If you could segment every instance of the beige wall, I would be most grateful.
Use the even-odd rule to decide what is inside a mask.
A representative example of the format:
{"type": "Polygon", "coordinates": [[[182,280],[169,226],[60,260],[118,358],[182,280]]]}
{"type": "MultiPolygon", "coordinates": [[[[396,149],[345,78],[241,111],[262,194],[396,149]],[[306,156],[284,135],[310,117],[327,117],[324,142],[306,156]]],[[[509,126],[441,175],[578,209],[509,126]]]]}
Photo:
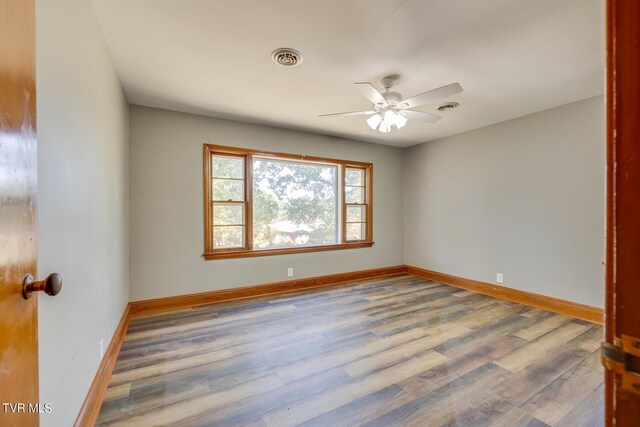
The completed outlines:
{"type": "Polygon", "coordinates": [[[403,264],[402,225],[402,151],[396,148],[300,132],[136,106],[132,106],[130,118],[131,157],[131,299],[137,300],[287,280],[287,267],[294,267],[295,278],[299,278],[403,264]],[[207,143],[372,162],[374,166],[374,246],[370,248],[238,259],[204,261],[202,256],[203,240],[202,143],[207,143]]]}
{"type": "Polygon", "coordinates": [[[41,426],[71,426],[92,382],[99,363],[99,341],[109,342],[129,298],[128,275],[128,107],[101,32],[90,0],[37,0],[37,36],[38,196],[38,269],[40,278],[53,271],[61,273],[64,281],[63,291],[54,298],[39,295],[39,315],[40,401],[52,404],[53,413],[41,415],[41,426]]]}
{"type": "Polygon", "coordinates": [[[413,147],[404,151],[404,251],[406,264],[485,282],[496,283],[496,272],[504,273],[504,286],[602,307],[604,292],[604,211],[605,118],[603,97],[596,97],[413,147]]]}

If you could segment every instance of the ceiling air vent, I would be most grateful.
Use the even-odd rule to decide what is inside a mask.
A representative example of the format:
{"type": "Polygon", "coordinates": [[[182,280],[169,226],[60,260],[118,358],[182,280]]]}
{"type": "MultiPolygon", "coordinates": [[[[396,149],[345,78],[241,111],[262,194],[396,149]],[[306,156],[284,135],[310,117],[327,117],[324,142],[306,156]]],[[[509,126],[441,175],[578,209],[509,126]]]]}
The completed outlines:
{"type": "Polygon", "coordinates": [[[275,63],[282,66],[288,67],[292,67],[297,65],[301,63],[303,59],[302,54],[298,51],[294,49],[290,48],[281,48],[275,50],[272,54],[272,58],[275,63]]]}
{"type": "Polygon", "coordinates": [[[459,103],[455,102],[449,102],[441,105],[436,109],[439,111],[446,111],[454,109],[458,107],[459,105],[459,103]]]}

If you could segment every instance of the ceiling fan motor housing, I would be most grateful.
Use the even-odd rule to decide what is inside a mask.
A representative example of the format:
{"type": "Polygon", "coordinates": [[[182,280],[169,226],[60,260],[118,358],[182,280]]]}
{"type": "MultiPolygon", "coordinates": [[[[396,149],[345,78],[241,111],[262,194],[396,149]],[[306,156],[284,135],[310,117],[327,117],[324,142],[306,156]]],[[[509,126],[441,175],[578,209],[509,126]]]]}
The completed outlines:
{"type": "Polygon", "coordinates": [[[396,105],[402,101],[402,97],[400,93],[387,91],[387,92],[382,93],[382,95],[388,104],[393,106],[396,105]]]}

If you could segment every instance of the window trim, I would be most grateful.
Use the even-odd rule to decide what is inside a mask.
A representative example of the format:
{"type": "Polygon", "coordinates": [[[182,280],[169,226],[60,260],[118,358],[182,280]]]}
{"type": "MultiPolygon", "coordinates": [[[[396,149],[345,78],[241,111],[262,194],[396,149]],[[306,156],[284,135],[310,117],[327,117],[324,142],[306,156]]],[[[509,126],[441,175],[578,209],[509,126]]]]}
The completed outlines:
{"type": "Polygon", "coordinates": [[[328,158],[240,148],[210,144],[203,144],[203,151],[204,227],[204,255],[205,260],[276,255],[371,247],[374,243],[373,238],[373,165],[369,163],[328,158]],[[338,196],[339,204],[338,210],[342,212],[340,222],[341,232],[337,234],[341,241],[337,244],[286,248],[262,249],[252,249],[253,243],[253,156],[278,159],[317,162],[337,165],[341,175],[339,179],[338,186],[341,190],[338,196]],[[245,247],[235,248],[214,249],[213,231],[212,164],[211,160],[213,155],[222,155],[243,157],[245,165],[245,247]],[[346,187],[345,174],[347,168],[363,169],[365,173],[366,235],[364,240],[346,241],[346,216],[347,206],[345,194],[346,187]]]}
{"type": "MultiPolygon", "coordinates": [[[[372,165],[365,166],[356,166],[352,164],[343,164],[341,172],[342,176],[342,242],[352,244],[360,242],[367,242],[372,233],[372,223],[369,219],[369,216],[372,212],[372,191],[368,191],[372,188],[372,179],[370,176],[372,172],[372,165]],[[365,208],[365,221],[359,224],[365,223],[365,239],[355,240],[351,241],[347,240],[347,224],[349,224],[347,214],[348,206],[360,206],[365,208]],[[346,187],[358,187],[364,189],[364,199],[363,203],[348,203],[346,200],[346,187]],[[357,169],[363,171],[363,185],[359,186],[347,185],[346,178],[346,169],[357,169]]],[[[359,222],[350,222],[354,224],[359,222]]]]}

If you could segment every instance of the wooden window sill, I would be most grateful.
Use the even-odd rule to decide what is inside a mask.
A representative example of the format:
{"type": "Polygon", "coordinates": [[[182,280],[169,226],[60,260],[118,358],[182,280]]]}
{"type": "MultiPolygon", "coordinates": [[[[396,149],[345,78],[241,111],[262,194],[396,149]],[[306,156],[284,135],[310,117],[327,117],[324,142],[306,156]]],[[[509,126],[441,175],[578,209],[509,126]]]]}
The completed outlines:
{"type": "Polygon", "coordinates": [[[332,245],[286,248],[255,250],[247,250],[243,249],[233,250],[228,250],[217,252],[212,252],[203,254],[205,260],[237,258],[291,254],[312,252],[363,248],[372,247],[375,242],[355,242],[353,243],[347,243],[332,245]]]}

